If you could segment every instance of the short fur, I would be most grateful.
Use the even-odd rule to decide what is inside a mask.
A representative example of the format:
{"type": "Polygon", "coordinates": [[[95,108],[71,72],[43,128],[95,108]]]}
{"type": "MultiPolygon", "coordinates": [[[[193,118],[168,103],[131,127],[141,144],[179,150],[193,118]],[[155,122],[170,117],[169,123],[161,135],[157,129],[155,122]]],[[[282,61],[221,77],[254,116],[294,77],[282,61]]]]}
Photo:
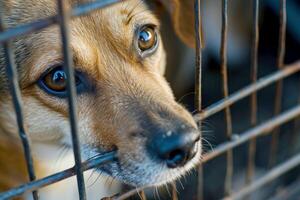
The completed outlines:
{"type": "MultiPolygon", "coordinates": [[[[78,124],[84,159],[97,154],[118,147],[118,163],[113,163],[100,170],[107,172],[111,176],[126,183],[137,186],[148,185],[160,185],[171,181],[184,174],[200,160],[201,148],[200,141],[197,156],[183,167],[175,169],[169,169],[161,163],[155,163],[145,151],[145,144],[148,137],[153,137],[153,133],[148,130],[149,126],[163,126],[172,131],[175,126],[197,128],[192,116],[182,106],[175,102],[171,89],[163,76],[165,68],[165,54],[162,41],[160,37],[158,50],[152,55],[144,59],[138,56],[132,44],[136,26],[146,24],[153,24],[159,27],[159,17],[156,13],[158,1],[153,6],[141,0],[127,0],[109,7],[95,11],[86,16],[79,17],[72,20],[70,24],[71,46],[75,68],[87,74],[93,86],[91,91],[85,92],[77,96],[78,116],[78,124]]],[[[47,158],[63,146],[71,147],[70,130],[68,118],[68,105],[66,99],[57,98],[46,93],[37,85],[37,80],[49,67],[62,62],[61,40],[58,24],[34,33],[20,37],[12,43],[15,55],[24,107],[25,128],[32,144],[36,170],[39,178],[49,174],[49,165],[47,158]],[[53,151],[47,151],[45,146],[52,146],[53,151]]],[[[5,71],[5,62],[0,48],[0,192],[24,183],[28,181],[22,149],[17,133],[14,110],[5,71]]],[[[0,0],[0,8],[7,28],[30,22],[40,18],[45,18],[56,14],[57,6],[54,0],[0,0]]],[[[191,1],[173,0],[175,1],[161,0],[163,4],[171,15],[176,31],[183,40],[191,45],[193,44],[192,9],[191,1]]],[[[67,0],[67,7],[76,6],[89,0],[67,0]]],[[[49,194],[56,191],[52,190],[49,194]]]]}

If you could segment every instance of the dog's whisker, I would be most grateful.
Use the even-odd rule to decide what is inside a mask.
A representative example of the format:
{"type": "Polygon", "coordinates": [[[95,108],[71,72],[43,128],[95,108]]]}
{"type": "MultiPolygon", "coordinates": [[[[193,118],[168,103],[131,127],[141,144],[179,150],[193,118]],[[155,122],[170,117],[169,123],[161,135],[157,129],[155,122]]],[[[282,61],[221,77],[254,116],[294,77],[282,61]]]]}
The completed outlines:
{"type": "Polygon", "coordinates": [[[172,196],[169,190],[168,185],[166,182],[164,185],[169,196],[172,197],[172,196]]]}
{"type": "Polygon", "coordinates": [[[190,92],[183,95],[183,96],[179,98],[178,102],[181,103],[181,102],[184,98],[188,96],[193,95],[196,93],[194,92],[190,92]]]}
{"type": "MultiPolygon", "coordinates": [[[[206,142],[208,146],[209,146],[211,151],[214,151],[214,149],[212,145],[208,140],[203,137],[201,137],[201,141],[206,142]]],[[[202,145],[205,145],[205,143],[202,143],[202,145]]]]}
{"type": "Polygon", "coordinates": [[[102,175],[102,172],[100,172],[97,177],[92,183],[93,184],[88,185],[87,187],[89,188],[93,186],[99,179],[102,175]]]}
{"type": "Polygon", "coordinates": [[[87,184],[88,183],[90,182],[92,177],[96,171],[96,169],[93,169],[89,176],[87,180],[87,184]]]}
{"type": "Polygon", "coordinates": [[[157,196],[158,200],[161,200],[159,193],[158,187],[156,185],[155,190],[155,192],[157,196]]]}
{"type": "Polygon", "coordinates": [[[54,168],[58,166],[61,160],[63,160],[63,159],[67,154],[70,150],[71,149],[69,149],[67,144],[63,144],[60,148],[59,150],[60,152],[53,166],[54,166],[54,168]]]}

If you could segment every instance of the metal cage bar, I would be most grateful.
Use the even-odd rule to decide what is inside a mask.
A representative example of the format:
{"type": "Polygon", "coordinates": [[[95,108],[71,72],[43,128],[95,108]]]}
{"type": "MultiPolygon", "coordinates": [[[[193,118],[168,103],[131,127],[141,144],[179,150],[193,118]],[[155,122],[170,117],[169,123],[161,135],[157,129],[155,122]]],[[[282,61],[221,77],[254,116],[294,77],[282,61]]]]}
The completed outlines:
{"type": "Polygon", "coordinates": [[[281,79],[283,79],[296,73],[300,71],[300,62],[296,62],[296,63],[289,65],[288,65],[281,70],[279,70],[266,76],[259,79],[256,83],[252,84],[249,85],[237,91],[232,94],[227,98],[216,102],[202,110],[202,112],[193,116],[197,120],[203,120],[221,111],[227,107],[227,106],[231,105],[250,95],[254,92],[258,91],[272,84],[281,79]]]}
{"type": "MultiPolygon", "coordinates": [[[[45,28],[52,25],[56,24],[58,21],[57,16],[52,16],[44,19],[40,19],[33,22],[28,23],[16,26],[16,27],[5,30],[0,34],[0,43],[4,42],[5,41],[17,38],[17,37],[22,35],[31,33],[45,28]]],[[[89,3],[83,4],[77,7],[73,8],[71,15],[72,18],[84,15],[86,15],[95,10],[102,8],[104,8],[113,4],[120,2],[122,0],[96,0],[94,1],[89,3]]]]}
{"type": "MultiPolygon", "coordinates": [[[[228,83],[227,64],[227,46],[228,24],[228,0],[222,0],[222,21],[221,42],[220,54],[221,62],[221,66],[223,93],[224,98],[227,99],[229,95],[228,83]]],[[[226,174],[225,178],[224,191],[226,195],[227,195],[231,194],[232,186],[233,164],[233,154],[232,149],[229,149],[226,154],[226,174]]],[[[232,123],[230,107],[226,106],[225,110],[226,130],[226,134],[227,140],[230,140],[232,136],[232,123]]]]}
{"type": "Polygon", "coordinates": [[[76,95],[75,80],[74,73],[73,60],[71,50],[69,47],[70,43],[70,32],[68,24],[70,16],[70,12],[67,9],[65,3],[61,0],[57,0],[58,12],[58,18],[61,34],[63,47],[62,48],[63,52],[64,70],[66,72],[67,80],[68,101],[69,109],[69,117],[71,128],[72,142],[73,150],[75,161],[75,167],[76,175],[77,179],[78,189],[80,200],[86,200],[86,194],[85,185],[82,166],[81,165],[81,158],[80,143],[78,133],[76,101],[76,95]]]}
{"type": "Polygon", "coordinates": [[[300,154],[297,154],[283,163],[277,166],[272,169],[265,175],[257,180],[250,185],[246,187],[245,187],[235,194],[233,196],[225,198],[226,199],[242,199],[248,195],[252,192],[268,183],[294,168],[300,165],[300,154]]]}
{"type": "MultiPolygon", "coordinates": [[[[251,70],[251,79],[252,83],[256,83],[257,79],[258,63],[258,57],[259,35],[259,0],[254,0],[256,1],[253,1],[253,33],[252,49],[251,70]]],[[[250,140],[248,150],[248,162],[246,174],[246,184],[249,184],[252,180],[252,178],[255,172],[255,164],[256,142],[256,138],[254,138],[250,140]]],[[[257,92],[253,92],[251,96],[251,113],[250,111],[251,117],[250,115],[251,121],[251,126],[255,126],[257,123],[257,92]]]]}
{"type": "Polygon", "coordinates": [[[235,147],[236,147],[246,142],[251,139],[264,134],[267,134],[275,128],[291,120],[300,115],[300,105],[298,105],[293,108],[289,109],[289,110],[284,112],[284,113],[270,119],[260,125],[248,130],[243,133],[239,134],[238,138],[221,144],[219,145],[212,151],[203,156],[203,160],[202,161],[203,163],[216,157],[235,147]]]}
{"type": "MultiPolygon", "coordinates": [[[[57,173],[51,175],[41,179],[37,180],[31,182],[17,187],[2,193],[0,193],[0,200],[10,199],[18,196],[28,191],[32,191],[42,187],[48,186],[49,185],[60,181],[75,175],[76,174],[75,167],[70,168],[57,173]]],[[[85,171],[96,167],[107,163],[108,162],[113,161],[116,157],[116,152],[112,151],[114,152],[109,152],[102,155],[100,155],[96,158],[91,159],[82,163],[82,167],[83,171],[85,171]]]]}
{"type": "MultiPolygon", "coordinates": [[[[15,111],[18,131],[23,147],[25,159],[26,159],[26,164],[30,182],[31,181],[35,181],[36,177],[34,169],[33,160],[31,153],[31,148],[29,142],[28,137],[25,130],[24,124],[22,104],[21,95],[19,84],[18,76],[17,73],[17,69],[14,58],[15,57],[11,47],[10,41],[4,41],[3,44],[4,53],[6,65],[6,70],[8,81],[9,81],[10,91],[12,98],[15,111]]],[[[5,31],[4,17],[0,15],[0,32],[5,31]]],[[[34,200],[38,200],[38,193],[37,191],[33,191],[32,195],[34,200]]]]}
{"type": "MultiPolygon", "coordinates": [[[[122,1],[120,0],[101,0],[81,5],[71,10],[65,10],[63,0],[58,0],[58,15],[43,19],[30,23],[21,25],[5,30],[3,23],[3,17],[0,15],[0,43],[3,47],[7,64],[7,73],[11,86],[11,90],[16,113],[19,132],[22,141],[29,174],[31,182],[9,190],[0,194],[0,200],[12,198],[29,191],[33,191],[34,199],[38,199],[38,195],[34,190],[65,179],[76,174],[77,178],[80,199],[86,199],[83,171],[90,169],[115,159],[115,152],[108,153],[100,157],[89,160],[85,162],[81,163],[79,140],[77,135],[76,110],[75,101],[76,91],[74,85],[74,80],[72,64],[72,57],[69,48],[69,30],[67,23],[70,18],[87,14],[92,11],[122,1]],[[10,41],[24,34],[28,34],[42,29],[54,24],[59,24],[61,32],[63,47],[65,69],[68,78],[67,82],[69,94],[69,110],[73,147],[75,159],[75,166],[71,168],[44,178],[35,181],[32,158],[30,154],[30,148],[23,124],[21,99],[13,53],[10,47],[10,41]]],[[[201,121],[225,109],[226,129],[227,141],[219,145],[212,151],[205,154],[202,163],[206,162],[226,152],[227,157],[225,185],[225,193],[229,199],[233,199],[245,197],[258,188],[285,173],[296,166],[300,165],[300,159],[299,154],[291,158],[287,161],[271,169],[271,171],[256,181],[251,181],[254,172],[255,144],[255,138],[264,134],[272,133],[272,141],[270,157],[270,161],[271,165],[275,164],[279,129],[282,124],[294,119],[300,115],[300,104],[280,114],[281,108],[282,80],[287,77],[300,71],[300,61],[291,65],[284,66],[286,27],[286,0],[280,0],[280,20],[279,43],[277,63],[278,71],[257,80],[257,66],[259,31],[259,0],[255,0],[254,4],[253,27],[252,57],[251,70],[252,68],[251,79],[252,83],[230,95],[228,89],[227,62],[228,0],[222,0],[222,26],[220,56],[221,58],[221,68],[223,83],[223,99],[203,109],[201,107],[202,46],[201,29],[200,0],[194,0],[196,49],[195,86],[195,105],[199,113],[194,116],[201,130],[201,121]],[[232,184],[233,162],[232,151],[235,147],[249,141],[249,158],[247,174],[248,185],[238,192],[231,194],[232,184]],[[236,138],[232,138],[232,123],[231,119],[230,106],[251,94],[251,122],[252,128],[242,133],[236,138]],[[276,95],[274,111],[274,117],[257,126],[257,92],[273,83],[277,83],[276,90],[276,95]]],[[[202,164],[198,170],[198,199],[203,199],[203,189],[202,164]]],[[[138,188],[113,198],[118,200],[125,199],[139,192],[144,199],[143,188],[138,188]]],[[[174,185],[172,195],[173,199],[178,199],[174,185]]]]}
{"type": "MultiPolygon", "coordinates": [[[[201,86],[202,80],[202,45],[201,26],[202,28],[201,21],[201,9],[200,5],[201,1],[199,0],[195,0],[194,3],[195,28],[195,45],[196,49],[195,54],[195,101],[195,107],[197,111],[197,112],[201,112],[202,108],[202,84],[201,86]]],[[[200,165],[197,171],[198,178],[197,183],[198,184],[197,189],[197,196],[198,200],[202,200],[203,198],[203,169],[200,165]]],[[[199,119],[198,124],[198,126],[201,132],[201,122],[199,119]]]]}
{"type": "MultiPolygon", "coordinates": [[[[286,0],[280,0],[280,17],[279,38],[279,43],[278,52],[277,65],[278,69],[280,69],[284,67],[285,48],[286,38],[286,24],[287,20],[286,13],[286,0]]],[[[280,130],[280,126],[278,129],[275,129],[272,135],[270,151],[270,155],[269,166],[273,166],[276,162],[277,156],[278,142],[280,130]]],[[[276,85],[275,102],[274,111],[274,115],[278,115],[281,111],[282,103],[283,83],[282,81],[278,81],[276,85]]]]}

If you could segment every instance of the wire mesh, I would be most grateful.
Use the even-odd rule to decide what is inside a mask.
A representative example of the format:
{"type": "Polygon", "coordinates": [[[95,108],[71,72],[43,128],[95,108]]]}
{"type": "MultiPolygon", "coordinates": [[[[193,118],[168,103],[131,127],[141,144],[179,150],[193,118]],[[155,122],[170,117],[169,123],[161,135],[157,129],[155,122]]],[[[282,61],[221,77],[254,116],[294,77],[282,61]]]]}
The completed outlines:
{"type": "MultiPolygon", "coordinates": [[[[80,155],[80,150],[77,126],[76,111],[76,91],[74,85],[74,76],[72,60],[72,53],[69,48],[69,36],[68,21],[75,17],[89,14],[93,10],[102,8],[118,2],[121,0],[100,0],[82,5],[70,10],[64,9],[64,4],[62,0],[58,0],[58,15],[43,19],[38,20],[27,24],[23,24],[10,29],[6,29],[3,20],[3,16],[0,16],[0,42],[4,49],[6,64],[7,74],[11,87],[11,92],[17,118],[19,133],[24,149],[30,182],[5,192],[0,193],[0,200],[9,199],[16,197],[29,191],[33,192],[33,199],[38,199],[38,189],[75,175],[77,176],[78,188],[80,199],[86,199],[85,185],[83,175],[83,171],[87,170],[106,163],[116,158],[116,152],[111,152],[82,163],[80,155]],[[22,104],[20,90],[18,84],[17,72],[14,60],[14,54],[10,45],[11,41],[19,36],[41,30],[53,24],[59,24],[62,38],[65,69],[68,77],[69,105],[69,112],[74,155],[75,159],[75,166],[71,168],[36,181],[29,143],[23,123],[22,104]]],[[[196,50],[195,85],[195,106],[198,113],[194,117],[201,130],[201,121],[222,111],[225,112],[226,131],[227,141],[214,148],[214,150],[205,154],[198,169],[198,176],[197,199],[203,199],[203,164],[223,154],[226,154],[226,162],[225,195],[224,199],[240,199],[292,169],[300,165],[300,156],[297,154],[286,161],[274,167],[262,177],[256,180],[253,180],[255,169],[256,138],[265,134],[272,134],[272,142],[270,152],[270,160],[269,162],[271,167],[276,163],[276,159],[278,144],[278,137],[280,126],[294,119],[300,115],[300,105],[297,105],[287,111],[281,112],[281,99],[283,87],[283,79],[288,77],[300,71],[300,61],[290,65],[284,65],[286,34],[286,25],[287,21],[286,0],[280,0],[280,18],[279,41],[277,64],[278,70],[257,80],[258,60],[259,30],[259,16],[260,0],[253,1],[253,22],[251,70],[251,84],[229,95],[227,68],[227,43],[228,21],[228,0],[222,0],[222,21],[221,44],[220,52],[223,96],[224,98],[217,102],[203,109],[202,108],[202,94],[201,90],[202,78],[202,48],[200,0],[194,0],[195,23],[196,50]],[[234,194],[232,191],[233,159],[232,150],[236,147],[249,141],[247,174],[246,181],[247,185],[234,194]],[[242,133],[237,137],[233,137],[232,132],[232,123],[230,106],[251,95],[251,128],[242,133]],[[276,94],[274,112],[274,116],[270,119],[259,124],[257,118],[257,92],[274,83],[276,84],[276,94]]],[[[128,191],[118,196],[112,197],[112,199],[126,199],[133,195],[138,193],[142,199],[146,198],[143,187],[128,191]]],[[[172,199],[178,199],[175,183],[173,184],[172,199]]]]}

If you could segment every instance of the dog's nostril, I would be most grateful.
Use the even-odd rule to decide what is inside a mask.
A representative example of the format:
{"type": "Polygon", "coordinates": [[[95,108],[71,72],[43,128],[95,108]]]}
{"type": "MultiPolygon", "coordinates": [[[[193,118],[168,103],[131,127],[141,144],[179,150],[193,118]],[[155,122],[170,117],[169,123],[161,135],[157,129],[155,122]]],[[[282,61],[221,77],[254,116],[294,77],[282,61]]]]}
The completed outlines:
{"type": "Polygon", "coordinates": [[[163,133],[156,134],[147,140],[147,151],[151,156],[153,158],[157,159],[160,163],[162,162],[166,164],[170,168],[182,167],[191,160],[195,156],[198,151],[197,145],[200,138],[200,134],[198,134],[198,130],[188,129],[183,132],[182,131],[175,131],[170,134],[165,134],[168,132],[164,131],[163,133]]]}
{"type": "Polygon", "coordinates": [[[199,134],[195,139],[195,143],[196,142],[200,141],[200,137],[201,138],[199,134]]]}
{"type": "Polygon", "coordinates": [[[166,163],[167,161],[167,166],[171,168],[176,168],[176,167],[184,165],[188,159],[188,153],[183,150],[179,149],[177,149],[175,150],[170,152],[168,156],[167,155],[166,163]]]}

